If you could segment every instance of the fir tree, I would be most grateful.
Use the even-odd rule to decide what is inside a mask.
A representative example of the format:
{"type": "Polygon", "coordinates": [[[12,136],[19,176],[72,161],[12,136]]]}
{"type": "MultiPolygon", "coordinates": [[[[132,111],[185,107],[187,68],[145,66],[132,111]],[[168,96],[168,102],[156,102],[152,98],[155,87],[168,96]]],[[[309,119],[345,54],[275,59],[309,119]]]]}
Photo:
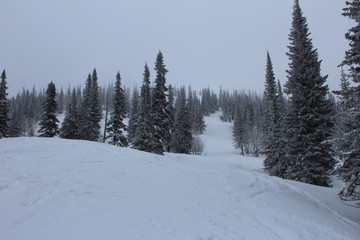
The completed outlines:
{"type": "Polygon", "coordinates": [[[346,51],[345,58],[341,65],[349,67],[349,77],[355,85],[351,86],[345,79],[341,84],[341,92],[338,92],[341,98],[342,110],[344,118],[343,131],[343,136],[340,138],[342,143],[341,150],[341,154],[344,161],[342,168],[342,175],[346,183],[345,188],[340,192],[340,196],[345,199],[360,200],[360,17],[360,0],[353,0],[351,1],[346,1],[346,8],[344,8],[343,16],[347,17],[355,21],[355,26],[349,29],[349,31],[345,34],[345,38],[350,41],[349,45],[350,49],[346,51]]]}
{"type": "MultiPolygon", "coordinates": [[[[169,122],[168,121],[170,132],[171,137],[174,131],[175,123],[175,118],[174,99],[174,90],[172,86],[170,85],[169,84],[168,91],[168,104],[166,110],[168,116],[169,122]]],[[[167,152],[170,152],[172,148],[172,141],[169,141],[165,147],[167,152]]]]}
{"type": "Polygon", "coordinates": [[[176,108],[175,123],[174,127],[173,142],[172,144],[174,153],[182,153],[189,154],[191,150],[193,137],[192,136],[191,131],[190,114],[187,106],[186,99],[186,93],[185,88],[181,88],[179,94],[177,101],[176,108]]]}
{"type": "Polygon", "coordinates": [[[235,147],[235,148],[240,150],[241,155],[244,155],[245,153],[246,139],[246,130],[244,112],[243,114],[239,106],[237,106],[235,110],[235,113],[233,127],[233,143],[235,147]]]}
{"type": "Polygon", "coordinates": [[[114,90],[113,103],[113,109],[111,113],[111,117],[109,123],[108,121],[107,130],[109,134],[110,142],[108,143],[115,145],[123,147],[127,147],[128,143],[126,138],[124,134],[126,127],[123,121],[126,115],[126,111],[124,91],[121,86],[121,77],[119,71],[116,76],[116,81],[114,90]]]}
{"type": "Polygon", "coordinates": [[[61,138],[72,139],[78,139],[79,137],[79,125],[78,106],[76,93],[76,89],[74,88],[72,92],[71,98],[71,102],[68,105],[66,111],[64,120],[62,123],[60,131],[60,136],[61,138]]]}
{"type": "Polygon", "coordinates": [[[80,139],[93,141],[97,141],[100,135],[100,121],[102,116],[100,103],[99,102],[99,92],[98,79],[96,69],[94,69],[93,74],[89,74],[86,83],[83,95],[83,99],[81,103],[80,112],[79,110],[80,118],[79,129],[80,139]]]}
{"type": "Polygon", "coordinates": [[[287,130],[286,138],[287,146],[287,171],[284,177],[294,180],[317,185],[326,186],[330,186],[329,170],[333,169],[335,162],[330,153],[330,145],[325,143],[329,139],[332,125],[329,114],[331,110],[330,101],[326,99],[328,91],[328,87],[325,83],[327,77],[320,76],[320,67],[321,61],[318,60],[317,50],[314,50],[308,31],[306,20],[299,5],[299,1],[295,0],[292,27],[289,37],[290,43],[288,55],[290,61],[288,73],[288,80],[286,84],[286,91],[289,96],[290,103],[286,126],[287,130]]]}
{"type": "Polygon", "coordinates": [[[7,94],[8,96],[7,90],[6,73],[4,69],[1,76],[0,89],[0,138],[3,138],[8,136],[9,130],[9,122],[8,111],[9,113],[7,94]]]}
{"type": "Polygon", "coordinates": [[[42,119],[40,123],[39,124],[40,128],[38,132],[39,133],[39,137],[53,137],[57,135],[59,130],[58,128],[58,124],[59,122],[56,116],[57,104],[55,97],[56,99],[56,91],[55,84],[51,82],[50,82],[47,88],[46,93],[46,98],[43,104],[43,109],[44,111],[42,119]]]}
{"type": "Polygon", "coordinates": [[[151,110],[152,108],[151,103],[150,80],[150,72],[147,63],[145,66],[143,83],[141,89],[140,100],[138,108],[137,120],[136,124],[136,128],[132,144],[133,148],[143,151],[155,153],[162,153],[157,150],[161,148],[161,143],[155,136],[155,131],[152,120],[151,110]]]}
{"type": "Polygon", "coordinates": [[[265,168],[269,173],[271,175],[282,177],[284,177],[286,169],[285,152],[284,150],[285,148],[282,119],[280,111],[283,108],[279,106],[281,106],[283,98],[279,82],[277,88],[275,78],[273,71],[273,68],[270,56],[268,52],[267,54],[266,75],[264,100],[265,104],[265,111],[264,136],[266,159],[265,157],[264,164],[265,168]]]}
{"type": "Polygon", "coordinates": [[[168,111],[168,107],[167,92],[168,90],[166,86],[166,75],[168,71],[165,66],[163,58],[163,55],[160,50],[157,56],[154,70],[156,71],[155,87],[153,91],[152,104],[153,123],[155,128],[155,137],[160,140],[162,145],[161,149],[156,150],[158,153],[162,153],[171,143],[171,124],[169,115],[168,111]]]}
{"type": "Polygon", "coordinates": [[[128,129],[128,141],[131,143],[133,143],[135,139],[137,125],[138,117],[139,98],[139,93],[137,89],[138,88],[135,88],[132,95],[131,102],[131,109],[129,118],[128,129]]]}

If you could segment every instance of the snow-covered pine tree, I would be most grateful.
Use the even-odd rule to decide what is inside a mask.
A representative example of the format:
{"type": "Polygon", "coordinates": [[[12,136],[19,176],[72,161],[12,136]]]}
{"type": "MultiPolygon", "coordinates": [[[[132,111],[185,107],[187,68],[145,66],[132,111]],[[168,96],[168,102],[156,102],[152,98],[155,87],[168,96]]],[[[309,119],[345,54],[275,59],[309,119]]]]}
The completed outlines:
{"type": "Polygon", "coordinates": [[[276,83],[271,60],[269,52],[267,54],[266,73],[265,90],[264,97],[265,111],[265,115],[263,128],[264,134],[264,145],[266,156],[264,160],[264,168],[268,171],[270,175],[281,177],[284,177],[286,170],[286,161],[284,148],[285,148],[283,129],[281,109],[282,102],[283,98],[280,84],[276,83]]]}
{"type": "Polygon", "coordinates": [[[317,50],[313,48],[312,41],[309,37],[308,27],[299,4],[299,0],[295,0],[293,11],[293,18],[291,31],[289,35],[290,45],[288,55],[290,61],[288,73],[288,80],[286,84],[286,92],[289,96],[290,103],[286,126],[287,132],[286,136],[288,168],[285,177],[290,179],[312,184],[324,186],[330,186],[329,171],[334,168],[335,161],[330,152],[330,146],[325,142],[330,138],[332,124],[330,120],[330,115],[331,109],[330,102],[327,98],[328,88],[325,84],[327,76],[322,77],[320,73],[320,67],[321,61],[318,60],[317,50]]]}
{"type": "Polygon", "coordinates": [[[55,84],[51,82],[50,82],[47,88],[46,92],[46,96],[45,100],[43,104],[43,116],[39,124],[40,128],[38,132],[39,133],[39,137],[53,137],[57,135],[59,131],[58,124],[59,122],[56,116],[57,104],[55,97],[56,99],[56,91],[55,84]]]}
{"type": "Polygon", "coordinates": [[[6,73],[4,69],[1,76],[0,89],[0,138],[3,138],[8,136],[9,130],[9,122],[8,111],[9,113],[7,94],[8,96],[7,90],[6,73]]]}
{"type": "Polygon", "coordinates": [[[62,114],[64,111],[65,99],[65,95],[63,89],[62,87],[58,95],[57,96],[57,100],[56,100],[58,105],[57,112],[58,114],[62,114]]]}
{"type": "Polygon", "coordinates": [[[137,120],[136,125],[135,133],[132,142],[132,147],[139,150],[149,152],[161,154],[163,152],[158,152],[159,149],[161,149],[161,144],[159,140],[155,136],[155,129],[153,125],[152,119],[151,108],[152,110],[151,101],[150,76],[150,72],[146,63],[143,76],[143,83],[141,88],[140,99],[138,106],[137,120]]]}
{"type": "Polygon", "coordinates": [[[155,66],[154,70],[156,71],[155,86],[153,90],[152,102],[152,106],[153,122],[155,129],[155,137],[159,139],[162,145],[162,149],[158,149],[157,152],[161,153],[166,150],[167,146],[171,143],[171,123],[169,115],[167,111],[168,106],[167,93],[168,90],[166,86],[166,74],[168,71],[164,63],[163,55],[160,50],[156,59],[155,66]]]}
{"type": "Polygon", "coordinates": [[[128,142],[132,144],[133,144],[136,132],[137,126],[139,101],[139,93],[137,87],[135,87],[132,94],[131,101],[131,105],[129,117],[129,121],[127,131],[128,129],[128,142]]]}
{"type": "Polygon", "coordinates": [[[360,4],[360,0],[353,0],[349,1],[346,1],[346,8],[344,8],[343,16],[347,17],[355,21],[355,26],[349,29],[349,31],[345,34],[345,38],[350,41],[349,45],[350,49],[346,51],[345,58],[341,65],[349,67],[349,77],[355,85],[351,86],[346,82],[342,82],[342,91],[340,95],[342,98],[343,115],[345,116],[343,128],[344,133],[341,138],[342,144],[341,152],[344,162],[342,168],[343,177],[346,183],[345,188],[340,192],[340,196],[345,199],[360,200],[360,66],[360,4]]]}
{"type": "Polygon", "coordinates": [[[244,155],[245,153],[246,139],[246,131],[245,115],[239,105],[237,105],[235,109],[235,113],[233,127],[233,143],[235,147],[235,148],[240,150],[241,155],[244,155]]]}
{"type": "Polygon", "coordinates": [[[109,144],[118,145],[116,146],[126,147],[128,146],[128,142],[123,132],[126,131],[126,127],[123,122],[126,115],[126,111],[124,91],[121,85],[121,77],[119,71],[116,76],[116,80],[114,89],[113,102],[113,107],[110,119],[107,125],[107,131],[109,135],[108,136],[110,139],[109,144]]]}
{"type": "Polygon", "coordinates": [[[60,131],[60,136],[61,138],[72,139],[77,139],[79,138],[79,134],[78,130],[79,126],[78,106],[76,93],[76,89],[74,88],[73,88],[71,97],[71,101],[68,105],[66,111],[64,120],[62,123],[60,131]]]}
{"type": "Polygon", "coordinates": [[[99,92],[98,79],[96,69],[93,69],[93,75],[89,74],[87,79],[79,112],[80,118],[79,125],[79,129],[80,139],[84,140],[97,141],[100,135],[100,121],[102,116],[100,103],[99,102],[99,92]]]}
{"type": "Polygon", "coordinates": [[[192,133],[198,135],[198,134],[202,134],[205,130],[206,127],[203,114],[201,110],[201,104],[200,100],[197,95],[195,91],[191,93],[189,91],[189,101],[191,101],[191,104],[188,104],[188,106],[191,116],[192,133]],[[191,99],[190,97],[191,95],[191,99]]]}
{"type": "Polygon", "coordinates": [[[189,154],[191,150],[193,137],[192,136],[191,130],[190,113],[186,101],[186,91],[184,87],[182,87],[179,92],[179,95],[177,99],[175,119],[175,124],[173,136],[173,142],[172,144],[174,153],[180,153],[189,154]]]}
{"type": "MultiPolygon", "coordinates": [[[[169,84],[168,91],[168,104],[166,110],[169,119],[170,131],[170,135],[172,136],[174,131],[175,119],[175,111],[174,107],[175,101],[174,93],[174,89],[171,84],[170,86],[169,84]]],[[[167,152],[170,152],[172,148],[172,141],[171,141],[165,146],[167,152]]]]}

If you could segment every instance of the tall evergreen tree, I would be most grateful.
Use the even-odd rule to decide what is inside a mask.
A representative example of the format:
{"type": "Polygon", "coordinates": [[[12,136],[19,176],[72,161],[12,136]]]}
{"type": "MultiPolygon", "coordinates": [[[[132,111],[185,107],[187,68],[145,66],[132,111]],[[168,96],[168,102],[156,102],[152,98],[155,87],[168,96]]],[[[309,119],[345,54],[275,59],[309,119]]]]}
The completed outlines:
{"type": "Polygon", "coordinates": [[[343,16],[347,17],[355,21],[355,26],[349,29],[349,31],[345,34],[345,38],[350,41],[349,45],[350,49],[346,51],[345,58],[341,65],[349,67],[349,77],[355,85],[350,87],[350,84],[344,80],[341,84],[342,91],[337,93],[341,96],[343,114],[347,117],[344,119],[343,130],[343,135],[341,139],[342,144],[341,149],[341,154],[344,160],[343,165],[341,169],[343,173],[343,177],[346,183],[345,188],[340,192],[340,196],[346,199],[351,199],[360,200],[360,17],[360,0],[353,0],[349,1],[346,1],[346,8],[344,8],[343,16]]]}
{"type": "Polygon", "coordinates": [[[143,76],[143,83],[141,89],[140,100],[138,110],[136,126],[135,135],[134,135],[132,144],[133,148],[143,151],[155,153],[162,153],[157,151],[161,148],[161,144],[159,140],[155,136],[155,129],[153,125],[151,111],[152,108],[151,103],[150,80],[150,72],[148,67],[146,63],[143,76]]]}
{"type": "MultiPolygon", "coordinates": [[[[265,168],[269,173],[271,175],[282,177],[284,177],[286,169],[285,153],[284,148],[284,144],[283,137],[284,139],[283,130],[282,119],[281,115],[280,110],[281,99],[283,99],[282,92],[279,96],[278,89],[276,83],[271,60],[269,53],[267,53],[266,75],[265,88],[264,100],[265,104],[265,109],[264,138],[266,158],[264,160],[264,164],[265,168]]],[[[281,93],[281,88],[279,82],[278,84],[281,93]]]]}
{"type": "Polygon", "coordinates": [[[97,141],[100,135],[100,121],[102,116],[100,103],[99,100],[99,92],[98,79],[96,69],[93,69],[93,75],[89,74],[87,79],[79,112],[80,116],[79,129],[80,139],[93,141],[97,141]]]}
{"type": "Polygon", "coordinates": [[[9,130],[9,122],[8,111],[9,113],[7,94],[8,96],[7,90],[6,73],[4,69],[1,76],[0,89],[0,138],[3,138],[8,136],[9,130]]]}
{"type": "Polygon", "coordinates": [[[176,109],[175,121],[172,146],[175,153],[182,153],[189,154],[191,150],[193,137],[192,136],[191,130],[190,113],[186,101],[186,92],[184,87],[180,89],[179,95],[177,100],[176,109]]]}
{"type": "Polygon", "coordinates": [[[157,139],[159,139],[163,147],[156,152],[162,153],[166,149],[171,143],[171,124],[169,115],[168,111],[168,107],[167,92],[168,90],[166,86],[166,75],[168,71],[164,63],[163,55],[160,50],[156,59],[155,66],[154,70],[156,71],[155,88],[153,89],[152,106],[153,122],[155,129],[155,135],[157,139]]]}
{"type": "Polygon", "coordinates": [[[43,104],[43,110],[44,110],[42,119],[39,124],[40,128],[38,132],[40,137],[53,137],[57,135],[59,130],[58,128],[58,124],[59,122],[56,116],[57,104],[55,97],[56,99],[56,91],[55,84],[51,82],[50,82],[47,88],[46,92],[46,96],[45,100],[43,104]]]}
{"type": "Polygon", "coordinates": [[[122,147],[126,147],[128,146],[128,142],[123,132],[127,129],[126,128],[125,124],[123,122],[126,115],[126,111],[124,91],[122,87],[121,86],[121,77],[119,71],[116,76],[116,81],[114,90],[113,103],[113,109],[111,115],[110,121],[108,123],[107,129],[109,134],[110,142],[108,143],[115,145],[121,146],[122,147]]]}
{"type": "Polygon", "coordinates": [[[287,119],[287,135],[286,139],[287,145],[287,157],[288,165],[285,177],[291,179],[307,183],[324,186],[330,186],[329,170],[333,169],[335,162],[330,152],[330,146],[324,142],[329,139],[332,125],[329,114],[331,110],[330,102],[327,98],[328,88],[325,84],[327,76],[322,77],[320,73],[320,67],[321,61],[318,60],[317,50],[313,48],[311,40],[309,37],[308,27],[299,4],[299,0],[295,0],[293,15],[292,27],[289,36],[290,43],[288,55],[290,61],[288,73],[288,80],[285,87],[290,101],[289,111],[287,119]]]}
{"type": "Polygon", "coordinates": [[[76,89],[74,87],[72,93],[71,97],[71,101],[68,105],[66,111],[64,120],[62,123],[60,131],[60,136],[61,138],[72,139],[77,139],[79,138],[79,134],[78,130],[79,126],[78,106],[76,93],[76,89]]]}
{"type": "Polygon", "coordinates": [[[245,155],[246,137],[245,115],[241,110],[239,106],[240,105],[237,105],[235,111],[233,129],[233,143],[235,147],[235,148],[240,150],[241,155],[245,155]]]}

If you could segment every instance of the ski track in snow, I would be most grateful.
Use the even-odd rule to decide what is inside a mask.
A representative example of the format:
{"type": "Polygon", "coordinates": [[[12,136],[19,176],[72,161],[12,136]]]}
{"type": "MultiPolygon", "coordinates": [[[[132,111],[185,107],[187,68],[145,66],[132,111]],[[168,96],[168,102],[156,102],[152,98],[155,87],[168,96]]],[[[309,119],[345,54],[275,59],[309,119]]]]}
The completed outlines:
{"type": "Polygon", "coordinates": [[[281,239],[360,239],[360,209],[344,205],[336,198],[337,189],[324,188],[268,176],[262,169],[262,158],[242,156],[232,147],[231,124],[219,121],[218,114],[206,118],[207,130],[202,137],[206,143],[206,149],[203,156],[193,156],[167,153],[163,156],[155,155],[93,142],[35,138],[0,139],[0,240],[17,240],[108,239],[198,240],[281,239]]]}

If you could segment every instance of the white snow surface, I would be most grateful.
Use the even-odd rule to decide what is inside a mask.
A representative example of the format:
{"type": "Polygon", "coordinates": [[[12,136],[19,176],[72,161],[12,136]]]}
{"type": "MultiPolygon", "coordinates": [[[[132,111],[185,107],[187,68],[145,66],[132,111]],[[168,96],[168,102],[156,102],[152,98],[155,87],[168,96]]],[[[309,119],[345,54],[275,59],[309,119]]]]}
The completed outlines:
{"type": "Polygon", "coordinates": [[[30,138],[0,139],[0,240],[7,240],[140,240],[239,240],[284,239],[288,240],[307,239],[360,239],[360,209],[346,205],[337,198],[338,188],[326,188],[270,177],[263,171],[262,158],[242,156],[232,147],[231,124],[221,122],[217,114],[206,117],[207,131],[202,137],[206,142],[205,156],[198,156],[174,154],[156,155],[100,143],[60,139],[30,138]]]}

